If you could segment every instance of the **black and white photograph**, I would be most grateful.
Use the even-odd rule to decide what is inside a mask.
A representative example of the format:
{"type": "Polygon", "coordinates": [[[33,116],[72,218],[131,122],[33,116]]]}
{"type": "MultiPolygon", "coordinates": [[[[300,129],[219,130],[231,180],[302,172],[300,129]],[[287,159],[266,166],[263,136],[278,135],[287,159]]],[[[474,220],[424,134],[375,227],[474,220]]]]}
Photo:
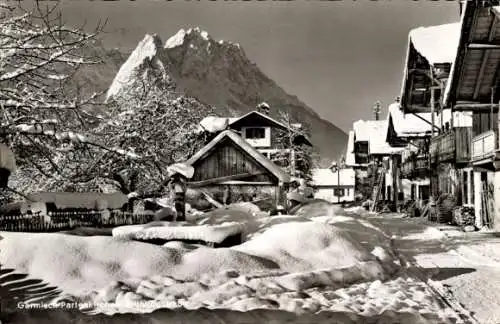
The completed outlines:
{"type": "Polygon", "coordinates": [[[196,0],[0,0],[0,324],[139,323],[259,324],[263,323],[400,324],[500,324],[500,0],[261,1],[196,0]]]}

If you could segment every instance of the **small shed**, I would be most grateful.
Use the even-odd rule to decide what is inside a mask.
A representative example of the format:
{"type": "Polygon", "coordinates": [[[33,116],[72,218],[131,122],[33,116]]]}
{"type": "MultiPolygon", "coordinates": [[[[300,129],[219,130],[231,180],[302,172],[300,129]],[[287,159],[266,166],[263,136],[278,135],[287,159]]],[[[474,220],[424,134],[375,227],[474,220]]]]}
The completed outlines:
{"type": "Polygon", "coordinates": [[[315,199],[322,199],[333,203],[350,202],[354,201],[355,197],[354,191],[355,185],[355,171],[351,168],[346,168],[336,171],[332,171],[332,169],[324,168],[326,169],[313,169],[313,187],[315,190],[315,199]]]}
{"type": "Polygon", "coordinates": [[[194,174],[188,183],[188,187],[201,190],[220,202],[225,204],[241,201],[252,201],[265,198],[270,199],[274,205],[284,204],[284,192],[290,182],[290,177],[285,171],[268,159],[235,132],[231,130],[224,130],[186,162],[194,168],[194,174]]]}

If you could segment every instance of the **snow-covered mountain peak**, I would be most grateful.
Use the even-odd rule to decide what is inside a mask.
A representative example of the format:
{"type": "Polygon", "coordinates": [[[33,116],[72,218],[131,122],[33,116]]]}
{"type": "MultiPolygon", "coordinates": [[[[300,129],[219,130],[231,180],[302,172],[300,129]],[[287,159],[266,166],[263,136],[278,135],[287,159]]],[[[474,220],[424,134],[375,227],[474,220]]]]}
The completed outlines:
{"type": "Polygon", "coordinates": [[[127,60],[121,67],[114,79],[107,93],[106,100],[118,94],[124,86],[134,82],[137,71],[145,62],[152,62],[162,48],[162,40],[155,34],[146,34],[145,36],[130,55],[127,60]]]}
{"type": "Polygon", "coordinates": [[[186,30],[181,28],[176,34],[169,38],[165,44],[164,48],[169,49],[175,48],[181,46],[187,41],[188,35],[190,39],[197,37],[205,41],[209,41],[212,39],[207,31],[203,30],[198,27],[193,27],[195,28],[190,28],[186,30]]]}
{"type": "Polygon", "coordinates": [[[187,33],[188,34],[195,34],[200,35],[203,39],[208,41],[210,38],[210,37],[207,31],[202,30],[198,27],[193,27],[195,28],[190,28],[187,33]]]}
{"type": "Polygon", "coordinates": [[[185,35],[186,37],[186,32],[184,29],[180,29],[177,33],[169,38],[166,42],[164,47],[167,48],[174,48],[178,46],[180,46],[184,43],[185,35]]]}

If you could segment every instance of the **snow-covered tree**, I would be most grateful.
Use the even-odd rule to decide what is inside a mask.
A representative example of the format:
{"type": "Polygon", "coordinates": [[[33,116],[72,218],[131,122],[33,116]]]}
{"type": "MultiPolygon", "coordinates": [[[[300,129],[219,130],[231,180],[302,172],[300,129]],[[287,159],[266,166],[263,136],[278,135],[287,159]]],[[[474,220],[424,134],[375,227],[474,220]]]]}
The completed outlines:
{"type": "MultiPolygon", "coordinates": [[[[213,112],[214,108],[204,104],[195,99],[176,93],[174,82],[160,71],[151,67],[148,78],[134,80],[135,85],[127,87],[126,95],[115,96],[109,104],[111,117],[106,122],[99,125],[94,131],[94,135],[99,138],[107,138],[107,143],[125,150],[136,153],[141,156],[141,163],[132,163],[122,156],[109,154],[105,152],[99,156],[100,163],[93,166],[101,173],[116,180],[121,191],[127,194],[138,190],[142,192],[151,192],[151,188],[159,190],[167,178],[166,169],[170,164],[186,160],[202,147],[207,141],[210,135],[201,129],[199,124],[202,119],[213,112]]],[[[91,175],[96,170],[87,170],[91,175]]]]}
{"type": "Polygon", "coordinates": [[[104,150],[119,155],[126,155],[130,158],[139,158],[124,151],[93,140],[84,133],[100,121],[91,113],[98,104],[99,94],[81,95],[78,88],[72,85],[71,76],[83,65],[100,63],[96,58],[84,56],[84,50],[102,30],[103,25],[99,24],[92,33],[84,32],[82,28],[71,28],[64,25],[57,5],[45,6],[36,1],[29,11],[20,6],[12,7],[3,4],[0,13],[0,141],[10,147],[15,153],[19,171],[15,175],[16,185],[21,189],[37,190],[54,189],[63,184],[72,183],[75,171],[82,169],[82,156],[91,157],[95,149],[104,150]]]}
{"type": "Polygon", "coordinates": [[[274,156],[273,161],[286,167],[293,176],[301,177],[306,179],[310,179],[312,174],[312,169],[316,166],[319,156],[314,147],[308,146],[298,139],[302,137],[305,138],[309,138],[309,132],[305,126],[296,127],[289,113],[280,111],[278,120],[288,128],[288,129],[279,133],[278,140],[280,148],[288,150],[288,151],[284,151],[274,156]],[[295,163],[292,166],[291,155],[289,151],[293,151],[295,163]]]}

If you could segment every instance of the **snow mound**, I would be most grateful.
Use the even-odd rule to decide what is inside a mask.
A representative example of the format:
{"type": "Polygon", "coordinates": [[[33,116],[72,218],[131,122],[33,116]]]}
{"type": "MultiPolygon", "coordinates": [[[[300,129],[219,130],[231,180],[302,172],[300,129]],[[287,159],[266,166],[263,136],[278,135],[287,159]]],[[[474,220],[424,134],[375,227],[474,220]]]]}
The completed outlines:
{"type": "Polygon", "coordinates": [[[392,273],[389,264],[393,262],[389,239],[378,230],[354,216],[344,216],[337,210],[331,209],[326,216],[313,211],[308,217],[287,215],[275,217],[263,216],[253,204],[244,203],[217,210],[206,218],[191,226],[158,222],[141,226],[126,226],[115,229],[112,237],[85,237],[51,233],[34,234],[2,232],[5,240],[0,241],[0,263],[59,287],[63,292],[83,301],[94,303],[98,312],[109,314],[120,312],[147,312],[164,307],[174,309],[225,308],[237,310],[247,310],[264,308],[285,310],[299,313],[341,309],[349,313],[375,313],[390,309],[402,309],[406,299],[413,298],[411,294],[393,298],[401,304],[392,304],[391,296],[398,292],[400,288],[388,283],[387,295],[368,296],[369,283],[378,280],[380,291],[392,273]],[[227,234],[243,224],[249,240],[231,248],[213,248],[175,241],[159,246],[125,239],[130,235],[148,238],[152,235],[176,239],[217,238],[221,232],[227,234]],[[387,298],[386,302],[377,303],[380,298],[387,298]]]}
{"type": "Polygon", "coordinates": [[[234,248],[240,251],[253,255],[258,255],[277,263],[281,268],[291,272],[300,271],[306,271],[311,269],[338,268],[353,266],[360,262],[376,260],[374,256],[357,242],[346,232],[334,226],[313,222],[292,222],[275,225],[257,237],[234,248]]]}
{"type": "Polygon", "coordinates": [[[116,227],[112,231],[113,236],[119,238],[141,240],[151,240],[155,239],[170,240],[178,240],[201,241],[215,243],[220,243],[229,237],[243,232],[245,224],[235,222],[212,226],[205,225],[197,226],[182,223],[160,222],[156,222],[148,225],[132,225],[116,227]]]}

